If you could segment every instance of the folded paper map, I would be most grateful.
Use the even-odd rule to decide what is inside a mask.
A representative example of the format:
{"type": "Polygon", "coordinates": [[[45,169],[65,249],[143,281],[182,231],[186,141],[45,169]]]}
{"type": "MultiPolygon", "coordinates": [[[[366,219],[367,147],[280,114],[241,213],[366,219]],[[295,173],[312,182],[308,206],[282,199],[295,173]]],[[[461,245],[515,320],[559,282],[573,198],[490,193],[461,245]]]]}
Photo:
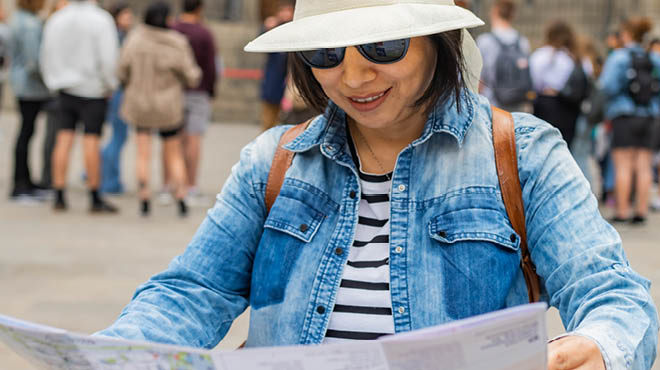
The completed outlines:
{"type": "Polygon", "coordinates": [[[546,370],[547,354],[545,315],[546,306],[543,302],[504,310],[421,330],[384,337],[377,341],[355,342],[315,346],[247,348],[235,351],[208,351],[190,348],[77,334],[0,315],[0,340],[38,369],[73,370],[318,370],[433,370],[441,369],[462,370],[502,369],[511,370],[546,370]]]}

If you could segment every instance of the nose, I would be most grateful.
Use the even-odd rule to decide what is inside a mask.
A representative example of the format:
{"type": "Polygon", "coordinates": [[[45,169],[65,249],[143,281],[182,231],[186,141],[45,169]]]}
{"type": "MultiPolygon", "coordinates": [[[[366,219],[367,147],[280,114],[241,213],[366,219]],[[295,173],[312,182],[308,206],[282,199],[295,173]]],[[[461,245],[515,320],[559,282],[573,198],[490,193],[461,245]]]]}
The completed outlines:
{"type": "Polygon", "coordinates": [[[358,89],[366,83],[373,81],[376,77],[377,73],[373,68],[373,63],[372,63],[362,56],[356,47],[347,47],[342,65],[342,82],[351,89],[358,89]]]}

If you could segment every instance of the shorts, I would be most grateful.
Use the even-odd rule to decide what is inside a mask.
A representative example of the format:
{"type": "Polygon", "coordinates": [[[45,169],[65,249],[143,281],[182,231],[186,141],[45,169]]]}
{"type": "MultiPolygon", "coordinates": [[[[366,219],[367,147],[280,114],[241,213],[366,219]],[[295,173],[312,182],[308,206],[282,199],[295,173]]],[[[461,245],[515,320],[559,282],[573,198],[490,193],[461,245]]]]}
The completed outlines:
{"type": "Polygon", "coordinates": [[[103,98],[88,98],[80,97],[60,92],[57,103],[58,129],[75,131],[78,123],[82,123],[84,128],[84,133],[88,135],[93,135],[100,136],[106,116],[108,104],[107,99],[103,98]]]}
{"type": "MultiPolygon", "coordinates": [[[[159,136],[163,139],[167,139],[179,135],[183,129],[183,125],[173,129],[169,129],[159,130],[159,136]]],[[[154,129],[150,128],[140,127],[136,127],[138,133],[151,133],[154,129]]]]}
{"type": "Polygon", "coordinates": [[[208,127],[211,117],[211,101],[208,93],[203,91],[187,91],[185,95],[184,122],[184,131],[191,134],[201,135],[205,133],[208,127]]]}
{"type": "Polygon", "coordinates": [[[612,120],[613,131],[612,140],[612,148],[642,148],[652,150],[656,148],[658,139],[658,121],[653,117],[621,116],[612,120]]]}

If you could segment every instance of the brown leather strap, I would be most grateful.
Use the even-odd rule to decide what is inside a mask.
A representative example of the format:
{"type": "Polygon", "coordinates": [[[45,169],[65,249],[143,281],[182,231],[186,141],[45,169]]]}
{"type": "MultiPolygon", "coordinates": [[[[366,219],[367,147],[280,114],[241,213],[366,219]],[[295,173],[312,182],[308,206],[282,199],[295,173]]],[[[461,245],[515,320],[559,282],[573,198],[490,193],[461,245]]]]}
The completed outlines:
{"type": "Polygon", "coordinates": [[[312,120],[294,126],[285,132],[281,138],[272,161],[272,163],[267,182],[265,194],[265,201],[267,213],[268,214],[276,199],[279,194],[284,181],[286,172],[292,163],[295,153],[284,148],[284,146],[300,135],[307,127],[312,120]]]}
{"type": "Polygon", "coordinates": [[[540,282],[528,248],[525,217],[521,186],[518,173],[518,165],[515,138],[514,121],[510,113],[492,106],[493,118],[493,136],[496,164],[502,197],[510,221],[516,233],[520,236],[521,260],[521,265],[526,282],[530,303],[540,301],[540,282]]]}

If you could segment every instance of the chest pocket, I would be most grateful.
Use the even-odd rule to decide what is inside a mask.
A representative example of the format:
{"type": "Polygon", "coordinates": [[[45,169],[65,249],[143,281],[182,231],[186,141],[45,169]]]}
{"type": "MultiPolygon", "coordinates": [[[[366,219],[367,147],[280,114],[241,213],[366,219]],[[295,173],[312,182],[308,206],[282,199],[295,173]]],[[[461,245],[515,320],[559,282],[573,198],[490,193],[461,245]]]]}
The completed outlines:
{"type": "Polygon", "coordinates": [[[293,270],[301,256],[308,251],[304,250],[314,240],[324,224],[331,209],[323,196],[317,194],[317,189],[313,188],[308,189],[304,184],[293,184],[289,182],[284,185],[272,208],[264,225],[264,229],[253,265],[250,299],[250,304],[256,309],[274,304],[281,303],[284,299],[287,286],[293,270]]]}
{"type": "Polygon", "coordinates": [[[511,227],[504,211],[480,208],[466,208],[457,210],[451,210],[431,218],[428,227],[429,236],[433,239],[431,254],[437,258],[434,262],[441,272],[443,297],[446,301],[447,312],[452,318],[457,319],[492,311],[504,307],[506,297],[520,268],[519,254],[520,238],[511,227]]]}

